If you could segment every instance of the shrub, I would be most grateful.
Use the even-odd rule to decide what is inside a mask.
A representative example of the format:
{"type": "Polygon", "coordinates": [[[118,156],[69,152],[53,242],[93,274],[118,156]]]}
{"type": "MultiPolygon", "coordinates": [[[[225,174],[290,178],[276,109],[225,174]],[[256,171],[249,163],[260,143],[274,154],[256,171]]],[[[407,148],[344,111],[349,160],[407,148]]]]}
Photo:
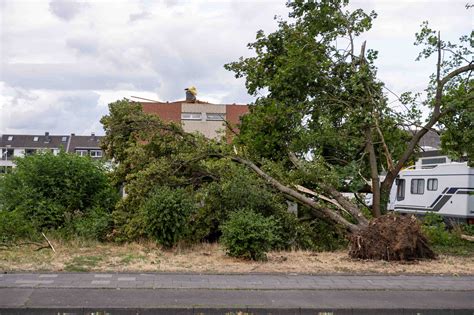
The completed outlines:
{"type": "Polygon", "coordinates": [[[22,213],[15,211],[0,211],[0,242],[5,243],[16,241],[17,239],[24,238],[34,238],[35,234],[35,230],[30,221],[26,220],[22,213]]]}
{"type": "Polygon", "coordinates": [[[443,217],[438,214],[430,212],[425,215],[423,219],[422,228],[423,231],[432,245],[448,246],[452,246],[457,245],[462,241],[456,233],[452,233],[448,231],[445,223],[443,217]]]}
{"type": "Polygon", "coordinates": [[[266,217],[271,215],[279,218],[279,214],[285,212],[287,207],[283,197],[269,189],[268,185],[249,170],[239,165],[236,165],[228,161],[214,161],[207,164],[211,173],[215,174],[218,180],[208,183],[200,188],[196,196],[201,202],[201,206],[197,213],[193,218],[193,234],[197,240],[216,241],[221,235],[221,224],[228,220],[230,214],[243,209],[252,209],[266,217]]]}
{"type": "Polygon", "coordinates": [[[111,229],[112,225],[112,221],[111,214],[103,209],[98,207],[94,207],[85,214],[79,215],[73,219],[74,230],[75,234],[81,237],[88,239],[94,239],[100,241],[104,241],[107,239],[107,235],[111,229]]]}
{"type": "Polygon", "coordinates": [[[242,210],[231,214],[228,221],[223,224],[221,242],[225,247],[229,256],[255,260],[265,260],[267,253],[277,241],[276,235],[277,223],[272,217],[265,217],[251,210],[242,210]]]}
{"type": "Polygon", "coordinates": [[[188,224],[190,215],[195,209],[194,202],[189,193],[182,189],[174,189],[164,186],[153,191],[141,208],[141,216],[145,222],[145,232],[159,243],[165,247],[172,247],[180,240],[184,239],[188,231],[188,224]]]}
{"type": "MultiPolygon", "coordinates": [[[[98,162],[72,154],[61,152],[57,155],[47,152],[16,159],[16,166],[11,173],[6,174],[0,178],[0,211],[12,212],[28,221],[37,231],[48,229],[53,230],[62,230],[75,233],[75,221],[88,217],[98,209],[104,213],[110,213],[119,197],[117,192],[111,186],[104,166],[98,162]]],[[[91,221],[82,225],[91,227],[91,221]]],[[[22,226],[17,226],[20,231],[22,226]]]]}

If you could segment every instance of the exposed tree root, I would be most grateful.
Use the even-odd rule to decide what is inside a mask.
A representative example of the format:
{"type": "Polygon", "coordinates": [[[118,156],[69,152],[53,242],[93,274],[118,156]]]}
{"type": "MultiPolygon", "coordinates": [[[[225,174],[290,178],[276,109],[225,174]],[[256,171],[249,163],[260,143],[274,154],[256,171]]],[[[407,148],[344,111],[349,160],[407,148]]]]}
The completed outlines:
{"type": "Polygon", "coordinates": [[[415,217],[411,216],[401,216],[394,214],[387,214],[371,221],[367,227],[358,232],[353,234],[350,239],[350,249],[349,254],[351,258],[396,261],[407,261],[419,259],[435,259],[436,255],[429,246],[426,238],[422,233],[420,225],[415,217]]]}

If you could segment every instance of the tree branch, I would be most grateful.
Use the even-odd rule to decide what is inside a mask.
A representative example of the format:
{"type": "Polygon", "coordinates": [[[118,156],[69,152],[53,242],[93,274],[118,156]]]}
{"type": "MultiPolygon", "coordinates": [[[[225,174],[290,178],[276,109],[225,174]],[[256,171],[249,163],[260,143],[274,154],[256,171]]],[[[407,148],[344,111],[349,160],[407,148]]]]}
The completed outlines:
{"type": "Polygon", "coordinates": [[[393,160],[389,150],[382,132],[379,126],[378,119],[375,115],[375,125],[377,132],[379,135],[381,139],[382,144],[385,154],[389,170],[393,170],[394,169],[393,160]]]}
{"type": "Polygon", "coordinates": [[[267,181],[268,185],[269,184],[281,192],[292,197],[296,200],[308,206],[314,210],[314,211],[322,213],[334,222],[339,223],[351,232],[355,232],[359,231],[361,227],[352,223],[348,221],[338,213],[329,209],[323,208],[318,205],[315,201],[292,189],[282,184],[278,181],[266,173],[253,163],[250,161],[233,155],[230,159],[246,166],[252,170],[258,175],[267,181]]]}
{"type": "MultiPolygon", "coordinates": [[[[391,172],[388,172],[386,177],[382,184],[382,189],[387,190],[391,187],[396,176],[400,171],[412,154],[416,146],[422,137],[438,122],[441,117],[449,111],[440,112],[440,110],[442,103],[442,92],[445,85],[456,76],[466,72],[474,70],[474,64],[471,62],[470,64],[456,69],[451,72],[441,79],[437,79],[437,88],[434,103],[434,108],[428,122],[417,132],[415,134],[409,143],[406,149],[391,172]]],[[[437,64],[437,74],[441,73],[440,72],[441,63],[437,64]]],[[[439,58],[437,62],[441,62],[439,58]]]]}

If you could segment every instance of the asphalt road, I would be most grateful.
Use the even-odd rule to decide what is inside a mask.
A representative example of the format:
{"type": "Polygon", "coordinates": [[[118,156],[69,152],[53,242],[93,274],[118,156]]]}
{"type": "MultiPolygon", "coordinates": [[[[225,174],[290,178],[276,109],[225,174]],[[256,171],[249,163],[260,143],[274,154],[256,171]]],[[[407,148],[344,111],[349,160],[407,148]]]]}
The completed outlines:
{"type": "Polygon", "coordinates": [[[113,274],[95,273],[72,273],[42,274],[22,273],[22,274],[0,274],[0,314],[177,314],[240,314],[295,314],[474,314],[474,276],[449,277],[445,276],[397,276],[375,275],[358,276],[346,275],[285,275],[277,274],[225,275],[117,273],[113,274]]]}

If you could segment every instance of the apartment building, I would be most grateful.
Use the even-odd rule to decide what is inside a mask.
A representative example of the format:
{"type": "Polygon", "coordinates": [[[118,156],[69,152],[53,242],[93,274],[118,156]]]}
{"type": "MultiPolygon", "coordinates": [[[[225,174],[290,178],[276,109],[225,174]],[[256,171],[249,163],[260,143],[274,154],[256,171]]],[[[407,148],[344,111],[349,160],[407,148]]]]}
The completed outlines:
{"type": "Polygon", "coordinates": [[[100,147],[100,141],[101,137],[97,136],[93,133],[89,136],[77,135],[73,134],[67,135],[50,135],[48,131],[43,135],[29,135],[5,134],[0,136],[0,173],[8,172],[14,165],[13,159],[16,157],[24,157],[39,152],[50,151],[56,154],[61,150],[72,153],[78,154],[82,156],[89,156],[95,159],[102,158],[103,153],[100,147]]]}
{"type": "Polygon", "coordinates": [[[199,132],[209,138],[217,138],[225,134],[229,140],[233,132],[238,132],[237,126],[240,121],[240,117],[249,112],[249,105],[237,104],[214,104],[207,102],[201,101],[196,98],[196,93],[194,88],[186,89],[186,96],[185,100],[170,102],[140,101],[144,112],[157,115],[165,121],[170,121],[180,123],[186,132],[199,132]]]}

